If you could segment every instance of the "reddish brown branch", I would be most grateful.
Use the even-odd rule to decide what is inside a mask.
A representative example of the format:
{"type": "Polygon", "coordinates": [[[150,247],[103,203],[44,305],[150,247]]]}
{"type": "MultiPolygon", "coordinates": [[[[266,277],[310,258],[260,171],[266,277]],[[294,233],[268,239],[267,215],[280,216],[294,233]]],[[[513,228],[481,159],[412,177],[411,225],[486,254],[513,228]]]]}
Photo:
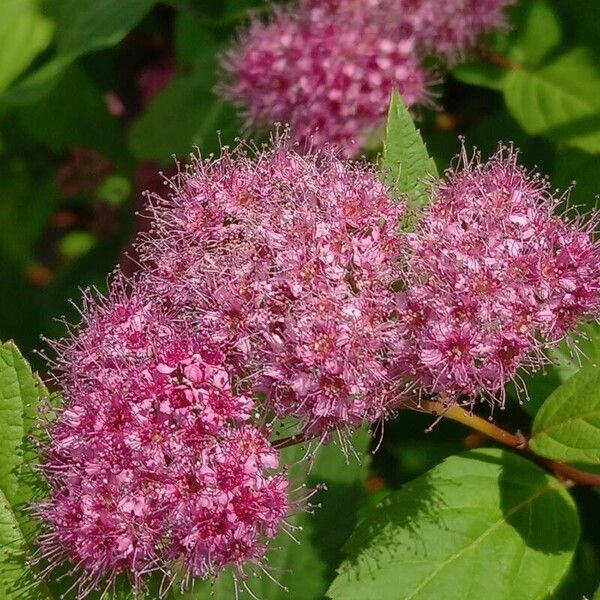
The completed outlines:
{"type": "MultiPolygon", "coordinates": [[[[419,402],[404,402],[400,408],[413,410],[456,421],[524,455],[554,474],[563,481],[568,481],[579,485],[600,486],[600,475],[578,470],[570,465],[542,457],[533,452],[528,445],[528,440],[521,433],[511,434],[493,423],[478,416],[458,405],[452,405],[446,406],[443,402],[423,400],[419,402]]],[[[309,441],[312,437],[307,437],[303,431],[292,436],[280,439],[272,443],[275,449],[281,449],[309,441]]]]}

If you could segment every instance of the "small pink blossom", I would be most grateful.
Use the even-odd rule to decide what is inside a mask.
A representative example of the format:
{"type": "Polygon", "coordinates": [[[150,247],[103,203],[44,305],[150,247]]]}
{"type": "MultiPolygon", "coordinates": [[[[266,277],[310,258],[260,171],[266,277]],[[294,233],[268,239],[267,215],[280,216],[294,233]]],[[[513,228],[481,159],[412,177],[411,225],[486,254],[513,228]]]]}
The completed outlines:
{"type": "Polygon", "coordinates": [[[434,55],[452,63],[474,50],[486,33],[506,27],[504,9],[515,0],[395,0],[301,0],[295,8],[276,10],[266,24],[256,19],[222,60],[227,79],[219,88],[222,95],[240,108],[248,128],[270,128],[275,123],[289,123],[292,137],[303,144],[318,148],[330,144],[338,145],[346,156],[355,156],[368,144],[369,139],[380,134],[392,89],[398,90],[408,106],[431,105],[431,88],[436,76],[425,66],[424,57],[434,55]]]}
{"type": "Polygon", "coordinates": [[[452,63],[456,62],[475,50],[483,37],[492,31],[505,29],[507,25],[505,9],[516,1],[514,0],[449,0],[445,2],[438,0],[392,0],[402,7],[408,21],[412,26],[417,43],[422,52],[442,57],[452,63]]]}

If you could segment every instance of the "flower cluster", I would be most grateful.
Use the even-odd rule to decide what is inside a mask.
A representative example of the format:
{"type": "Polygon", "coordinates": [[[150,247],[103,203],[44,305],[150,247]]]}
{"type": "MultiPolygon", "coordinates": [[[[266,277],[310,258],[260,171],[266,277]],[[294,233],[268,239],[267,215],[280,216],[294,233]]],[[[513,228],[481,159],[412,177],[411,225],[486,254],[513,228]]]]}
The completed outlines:
{"type": "Polygon", "coordinates": [[[225,565],[234,565],[243,576],[243,564],[250,560],[260,564],[266,550],[266,541],[277,533],[289,508],[286,475],[277,471],[278,455],[262,431],[249,421],[255,403],[246,395],[233,389],[219,349],[162,307],[149,301],[142,284],[129,294],[125,293],[122,280],[116,280],[111,294],[100,303],[88,296],[83,327],[60,345],[59,379],[66,404],[50,427],[50,441],[43,468],[51,488],[50,497],[36,508],[48,528],[40,539],[40,551],[54,565],[66,559],[83,571],[79,583],[79,597],[84,597],[103,581],[111,585],[118,573],[125,572],[138,590],[143,589],[146,576],[156,571],[169,575],[169,565],[183,565],[186,579],[214,577],[225,565]]]}
{"type": "Polygon", "coordinates": [[[397,7],[402,9],[408,22],[412,25],[421,52],[441,57],[451,64],[475,49],[482,36],[491,31],[506,28],[505,13],[506,7],[513,4],[514,0],[453,0],[446,2],[435,0],[391,0],[397,7]]]}
{"type": "Polygon", "coordinates": [[[255,19],[237,44],[225,56],[223,62],[229,81],[221,86],[221,93],[244,111],[247,127],[271,127],[274,122],[289,122],[294,139],[318,147],[331,143],[338,144],[348,157],[357,154],[382,124],[391,90],[397,89],[408,106],[431,104],[430,84],[435,77],[423,66],[423,56],[433,54],[452,61],[473,48],[483,33],[503,25],[503,9],[513,0],[457,0],[441,3],[437,0],[344,0],[337,2],[318,0],[301,0],[293,10],[277,10],[266,24],[255,19]]]}
{"type": "Polygon", "coordinates": [[[502,399],[503,387],[522,365],[535,369],[546,361],[543,350],[559,341],[573,329],[579,320],[597,315],[600,307],[600,247],[593,237],[598,218],[569,220],[566,214],[558,215],[556,210],[564,199],[552,197],[547,181],[517,165],[517,151],[501,147],[489,161],[482,163],[477,155],[471,160],[463,152],[461,165],[432,191],[432,203],[425,213],[416,233],[409,237],[413,254],[409,260],[406,288],[400,297],[399,321],[403,330],[404,346],[399,357],[402,367],[429,393],[444,393],[455,399],[461,396],[471,402],[480,394],[502,399]]]}
{"type": "Polygon", "coordinates": [[[393,202],[372,169],[340,161],[331,151],[300,156],[282,139],[272,149],[251,157],[242,149],[224,153],[219,160],[199,161],[175,183],[172,197],[154,203],[155,230],[142,248],[147,262],[153,266],[153,290],[179,302],[196,330],[204,331],[219,343],[238,378],[264,394],[267,404],[279,417],[296,417],[309,435],[326,436],[330,431],[381,418],[397,384],[391,383],[388,371],[394,324],[395,296],[391,288],[400,275],[397,261],[401,242],[396,228],[404,206],[393,202]]]}
{"type": "Polygon", "coordinates": [[[262,567],[268,540],[283,528],[290,504],[286,474],[278,468],[278,452],[269,440],[273,422],[284,419],[304,437],[327,441],[333,432],[380,420],[406,400],[407,384],[418,394],[444,395],[447,402],[472,403],[481,395],[502,403],[504,386],[524,365],[535,369],[545,361],[544,351],[569,334],[581,319],[597,316],[600,306],[600,247],[594,238],[598,216],[570,219],[544,179],[518,166],[516,150],[502,147],[487,163],[462,153],[458,166],[430,188],[431,197],[413,234],[401,234],[398,227],[406,206],[395,201],[370,167],[342,160],[331,150],[298,154],[286,136],[274,136],[271,148],[225,148],[218,159],[196,160],[171,180],[171,195],[151,198],[152,229],[138,242],[142,271],[135,281],[114,277],[107,297],[85,294],[81,323],[57,344],[54,369],[65,403],[51,423],[43,467],[52,493],[36,508],[48,527],[40,539],[41,553],[55,564],[66,558],[83,572],[79,585],[79,597],[125,572],[140,591],[148,574],[183,569],[184,581],[214,577],[227,564],[243,579],[247,561],[262,567]]]}
{"type": "Polygon", "coordinates": [[[408,106],[425,103],[428,98],[427,83],[431,76],[421,66],[415,48],[415,38],[411,31],[387,25],[379,10],[372,12],[363,9],[331,12],[317,6],[295,12],[278,10],[267,25],[255,20],[237,45],[224,57],[223,66],[230,75],[230,82],[221,88],[224,96],[243,109],[247,127],[271,127],[274,122],[289,122],[293,138],[319,148],[331,142],[339,145],[347,156],[356,155],[368,137],[382,123],[392,88],[397,88],[408,106]]]}
{"type": "Polygon", "coordinates": [[[36,510],[48,526],[40,541],[41,553],[54,565],[66,559],[82,572],[78,590],[82,598],[104,581],[108,585],[125,572],[139,591],[145,587],[146,577],[157,570],[169,578],[174,565],[182,566],[184,580],[214,577],[227,564],[243,579],[247,561],[262,566],[267,540],[286,527],[284,519],[290,508],[286,474],[278,469],[278,453],[268,440],[273,416],[295,419],[305,436],[327,438],[331,432],[382,418],[398,386],[389,375],[393,355],[395,295],[391,287],[401,274],[396,259],[401,250],[397,227],[404,205],[392,203],[373,169],[341,161],[333,152],[298,155],[285,137],[275,139],[272,150],[225,149],[219,160],[197,161],[172,181],[173,195],[153,201],[153,229],[138,244],[144,267],[134,282],[117,274],[106,297],[85,293],[81,321],[64,340],[53,343],[57,356],[53,369],[65,403],[49,426],[49,441],[43,467],[52,493],[36,510]]]}

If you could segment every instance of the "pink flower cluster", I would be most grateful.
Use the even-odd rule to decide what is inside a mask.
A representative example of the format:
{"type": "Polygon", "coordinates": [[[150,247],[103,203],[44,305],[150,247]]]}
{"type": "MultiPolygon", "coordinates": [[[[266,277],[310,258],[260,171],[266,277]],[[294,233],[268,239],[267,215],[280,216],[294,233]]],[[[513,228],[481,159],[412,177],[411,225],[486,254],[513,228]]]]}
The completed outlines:
{"type": "Polygon", "coordinates": [[[260,429],[248,422],[255,404],[250,397],[233,389],[219,348],[149,300],[142,285],[128,296],[117,279],[109,296],[100,303],[87,297],[84,326],[71,340],[60,343],[61,367],[60,381],[66,405],[50,428],[51,440],[45,454],[44,467],[52,495],[36,508],[48,527],[40,539],[41,553],[55,565],[67,559],[83,573],[78,582],[78,597],[84,597],[103,581],[110,586],[118,574],[125,571],[138,591],[143,589],[145,578],[155,571],[168,576],[170,565],[183,565],[185,579],[214,577],[225,565],[233,565],[243,575],[243,564],[250,560],[260,564],[266,549],[266,540],[275,536],[288,510],[286,475],[278,471],[278,454],[260,429]]]}
{"type": "Polygon", "coordinates": [[[380,420],[406,400],[407,384],[424,394],[443,394],[448,402],[474,403],[481,395],[503,403],[503,387],[524,365],[535,369],[545,361],[543,351],[565,337],[582,318],[596,318],[600,307],[600,247],[594,238],[598,215],[586,221],[560,213],[546,181],[518,166],[516,151],[502,147],[488,162],[467,158],[431,189],[431,203],[424,209],[415,233],[401,234],[397,226],[405,211],[369,167],[340,160],[332,150],[298,154],[285,136],[275,137],[271,148],[224,149],[220,159],[196,160],[172,180],[168,198],[151,197],[152,229],[138,243],[143,271],[135,282],[116,276],[106,299],[85,295],[81,324],[56,345],[55,370],[65,403],[51,424],[43,468],[51,488],[50,497],[37,507],[48,528],[40,539],[41,551],[54,565],[67,558],[80,571],[79,598],[124,571],[140,591],[148,574],[182,568],[184,580],[213,577],[227,564],[243,579],[245,562],[262,566],[268,540],[283,528],[290,505],[285,472],[278,470],[278,452],[270,442],[270,427],[278,418],[306,438],[328,439],[333,432],[380,420]]]}
{"type": "Polygon", "coordinates": [[[255,19],[237,44],[224,56],[223,65],[229,80],[219,88],[223,96],[241,108],[248,127],[270,127],[276,122],[289,123],[295,140],[318,147],[337,143],[347,157],[356,155],[382,126],[391,90],[397,89],[408,106],[430,103],[430,82],[435,78],[423,65],[423,56],[433,54],[452,60],[472,49],[483,33],[503,25],[503,9],[513,0],[453,0],[441,3],[437,0],[344,0],[337,2],[321,0],[300,0],[299,6],[290,10],[277,10],[266,24],[255,19]]]}
{"type": "Polygon", "coordinates": [[[382,418],[391,392],[398,386],[389,379],[388,366],[394,326],[390,319],[396,307],[391,285],[401,276],[397,262],[401,244],[397,227],[405,206],[392,202],[373,169],[340,161],[333,153],[325,152],[300,156],[283,140],[252,158],[242,149],[224,153],[219,160],[198,161],[175,184],[172,197],[154,204],[155,230],[143,247],[146,260],[154,266],[153,288],[181,304],[195,328],[219,342],[237,376],[264,394],[267,404],[279,417],[296,417],[309,435],[326,436],[330,431],[382,418]]]}
{"type": "Polygon", "coordinates": [[[452,64],[476,48],[483,35],[492,31],[506,28],[505,8],[514,3],[514,0],[452,0],[444,2],[437,0],[388,0],[396,6],[396,10],[402,10],[407,20],[413,28],[421,52],[441,57],[452,64]]]}
{"type": "Polygon", "coordinates": [[[482,163],[477,155],[469,160],[463,149],[462,164],[433,190],[432,203],[426,211],[416,233],[409,236],[413,254],[409,260],[406,289],[401,295],[399,317],[405,345],[400,354],[401,367],[429,394],[444,393],[451,398],[472,402],[481,394],[503,399],[503,386],[523,365],[535,369],[547,361],[542,350],[555,344],[573,329],[582,318],[596,318],[600,305],[600,248],[594,237],[598,219],[597,214],[587,221],[580,217],[573,220],[555,213],[562,199],[553,198],[547,181],[517,165],[517,151],[501,148],[488,162],[482,163]]]}
{"type": "Polygon", "coordinates": [[[278,10],[267,25],[255,20],[237,45],[224,57],[223,66],[230,75],[230,82],[220,87],[224,96],[242,109],[248,127],[271,127],[275,121],[289,123],[293,139],[318,147],[336,143],[348,157],[357,154],[368,138],[381,124],[386,113],[391,90],[396,87],[408,106],[427,102],[427,82],[430,76],[420,65],[412,32],[386,25],[379,11],[336,11],[330,14],[320,6],[295,12],[278,10]]]}
{"type": "Polygon", "coordinates": [[[265,151],[225,150],[218,160],[198,161],[172,181],[173,195],[166,200],[154,199],[153,229],[139,244],[145,267],[135,282],[117,275],[106,298],[85,294],[81,322],[66,339],[53,344],[58,353],[54,368],[65,404],[49,427],[50,440],[43,465],[52,493],[37,509],[48,527],[39,544],[52,566],[66,559],[82,572],[77,591],[82,598],[104,581],[109,586],[119,573],[126,572],[138,590],[144,588],[146,576],[158,570],[168,578],[173,565],[184,566],[184,580],[213,577],[227,564],[243,579],[245,562],[262,565],[267,540],[286,527],[284,519],[290,508],[285,473],[278,471],[278,454],[267,438],[273,416],[294,418],[305,435],[325,438],[334,430],[383,418],[391,394],[399,387],[390,379],[395,301],[391,286],[400,274],[396,259],[401,250],[397,227],[404,205],[392,203],[373,169],[341,161],[332,153],[297,155],[284,136],[265,151]]]}

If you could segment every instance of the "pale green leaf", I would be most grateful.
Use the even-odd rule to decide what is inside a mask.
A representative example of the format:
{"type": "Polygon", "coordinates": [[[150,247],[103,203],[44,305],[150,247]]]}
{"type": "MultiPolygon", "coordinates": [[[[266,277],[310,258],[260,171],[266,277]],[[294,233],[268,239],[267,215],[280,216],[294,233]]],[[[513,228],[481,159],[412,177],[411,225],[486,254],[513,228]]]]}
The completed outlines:
{"type": "Polygon", "coordinates": [[[596,362],[590,362],[553,392],[544,403],[535,417],[530,442],[531,450],[543,456],[556,460],[600,465],[600,368],[596,362]]]}
{"type": "Polygon", "coordinates": [[[31,536],[38,528],[25,509],[28,502],[37,497],[41,490],[41,483],[32,466],[36,459],[29,437],[37,417],[37,409],[40,399],[47,395],[47,390],[32,373],[30,367],[11,341],[0,345],[0,428],[3,434],[0,438],[2,452],[0,484],[0,597],[9,600],[33,600],[53,598],[46,583],[36,578],[28,563],[32,553],[31,536]],[[10,439],[10,449],[6,442],[10,439]]]}
{"type": "Polygon", "coordinates": [[[415,126],[411,116],[398,93],[395,90],[392,94],[389,108],[381,171],[385,183],[394,189],[397,195],[408,197],[412,206],[423,206],[427,201],[427,181],[438,176],[436,165],[430,156],[418,130],[415,126]]]}
{"type": "Polygon", "coordinates": [[[49,61],[29,75],[21,79],[10,88],[0,95],[0,106],[24,105],[38,101],[50,92],[76,57],[69,55],[59,55],[49,61]]]}
{"type": "Polygon", "coordinates": [[[28,67],[31,62],[49,43],[52,37],[53,25],[51,21],[43,16],[34,0],[1,0],[0,5],[0,91],[2,91],[28,67]]]}
{"type": "Polygon", "coordinates": [[[60,0],[55,10],[57,50],[54,56],[40,68],[21,80],[0,96],[0,105],[22,105],[37,101],[49,92],[59,80],[69,66],[79,57],[90,52],[115,45],[128,33],[157,2],[157,0],[60,0]]]}
{"type": "Polygon", "coordinates": [[[600,153],[600,70],[592,55],[584,49],[576,49],[562,55],[540,68],[516,67],[510,71],[506,79],[504,90],[505,101],[510,112],[526,131],[533,135],[543,135],[557,142],[595,153],[600,153]]]}
{"type": "Polygon", "coordinates": [[[540,600],[550,598],[569,567],[579,536],[579,522],[575,504],[561,483],[527,460],[509,452],[490,449],[471,451],[454,456],[386,498],[372,514],[359,525],[345,547],[348,556],[341,566],[327,595],[334,600],[363,600],[368,599],[419,600],[479,600],[484,592],[486,600],[540,600]]]}

